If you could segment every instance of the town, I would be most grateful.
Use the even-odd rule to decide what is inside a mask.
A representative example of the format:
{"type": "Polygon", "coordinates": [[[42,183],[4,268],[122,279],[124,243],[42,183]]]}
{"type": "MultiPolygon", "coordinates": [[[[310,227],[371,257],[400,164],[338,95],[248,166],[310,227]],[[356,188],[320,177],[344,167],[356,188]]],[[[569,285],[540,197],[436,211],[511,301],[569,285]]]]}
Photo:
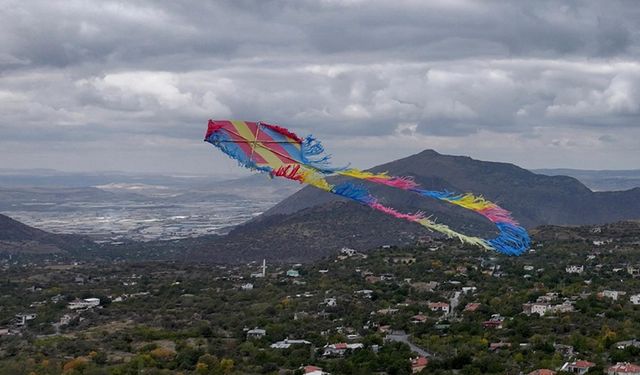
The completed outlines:
{"type": "Polygon", "coordinates": [[[75,374],[195,373],[200,374],[357,374],[462,373],[552,374],[573,373],[640,374],[640,224],[629,222],[597,227],[542,227],[535,232],[533,249],[521,257],[505,257],[447,240],[424,238],[412,248],[383,247],[369,251],[345,248],[329,258],[310,264],[273,264],[261,259],[242,265],[207,264],[171,261],[139,262],[123,260],[111,263],[39,261],[2,258],[0,288],[0,373],[75,374]]]}

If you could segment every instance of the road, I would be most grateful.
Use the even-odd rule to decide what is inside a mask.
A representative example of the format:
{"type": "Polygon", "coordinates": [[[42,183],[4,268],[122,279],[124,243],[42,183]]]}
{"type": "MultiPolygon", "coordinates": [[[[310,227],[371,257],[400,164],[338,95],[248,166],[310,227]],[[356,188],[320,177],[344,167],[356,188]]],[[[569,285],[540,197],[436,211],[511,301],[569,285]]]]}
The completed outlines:
{"type": "Polygon", "coordinates": [[[393,331],[385,337],[385,341],[401,342],[406,344],[410,347],[411,351],[421,356],[428,357],[433,357],[433,355],[422,348],[414,344],[410,341],[409,336],[406,332],[402,331],[393,331]]]}

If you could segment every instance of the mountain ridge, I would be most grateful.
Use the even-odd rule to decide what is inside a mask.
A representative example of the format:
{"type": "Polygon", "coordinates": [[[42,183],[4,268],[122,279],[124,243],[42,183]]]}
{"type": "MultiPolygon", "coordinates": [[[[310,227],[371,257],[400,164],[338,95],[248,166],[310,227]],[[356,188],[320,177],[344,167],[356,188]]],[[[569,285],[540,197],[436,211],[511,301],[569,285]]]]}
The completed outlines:
{"type": "MultiPolygon", "coordinates": [[[[515,219],[528,228],[544,225],[570,225],[599,224],[640,218],[640,188],[614,192],[594,192],[575,178],[566,176],[550,176],[537,174],[509,163],[476,160],[466,156],[442,155],[433,150],[426,150],[416,154],[371,168],[372,172],[388,172],[393,175],[412,176],[424,189],[445,190],[481,195],[511,211],[515,219]]],[[[274,259],[309,260],[324,256],[344,246],[354,246],[363,250],[382,245],[398,245],[415,243],[420,237],[434,235],[418,225],[395,219],[334,195],[309,187],[304,187],[252,221],[236,227],[227,235],[202,246],[194,251],[194,256],[221,260],[238,259],[256,260],[263,257],[274,259]]],[[[450,205],[384,186],[361,182],[385,204],[406,212],[423,211],[433,215],[435,219],[465,233],[490,237],[496,232],[491,223],[475,213],[450,205]]],[[[349,179],[342,177],[329,177],[330,182],[336,183],[349,179]]]]}

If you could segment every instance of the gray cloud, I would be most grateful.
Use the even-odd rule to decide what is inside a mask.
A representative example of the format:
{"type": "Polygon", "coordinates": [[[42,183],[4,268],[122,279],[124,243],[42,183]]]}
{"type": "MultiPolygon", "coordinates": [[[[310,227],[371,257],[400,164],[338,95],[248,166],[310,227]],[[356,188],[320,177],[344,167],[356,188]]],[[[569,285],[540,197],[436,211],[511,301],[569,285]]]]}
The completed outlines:
{"type": "Polygon", "coordinates": [[[208,117],[254,119],[274,122],[325,138],[339,161],[353,160],[368,165],[428,148],[536,167],[553,166],[628,168],[640,166],[640,148],[629,142],[640,135],[639,7],[633,2],[567,1],[563,2],[387,1],[327,0],[321,1],[123,2],[38,2],[0,1],[0,167],[47,167],[67,169],[196,170],[190,162],[210,155],[199,142],[208,117]],[[80,149],[86,157],[74,160],[80,149]]]}

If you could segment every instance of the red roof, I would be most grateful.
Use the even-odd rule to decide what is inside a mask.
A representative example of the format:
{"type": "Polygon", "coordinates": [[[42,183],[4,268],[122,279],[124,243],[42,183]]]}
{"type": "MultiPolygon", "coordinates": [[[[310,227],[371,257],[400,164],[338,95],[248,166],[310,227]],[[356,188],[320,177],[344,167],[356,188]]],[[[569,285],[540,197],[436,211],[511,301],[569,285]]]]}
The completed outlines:
{"type": "Polygon", "coordinates": [[[412,320],[423,321],[424,321],[428,318],[424,315],[420,314],[414,316],[413,315],[412,320]]]}
{"type": "Polygon", "coordinates": [[[412,360],[412,367],[426,366],[428,363],[428,359],[425,357],[419,357],[412,360]]]}
{"type": "Polygon", "coordinates": [[[338,343],[334,344],[334,346],[336,349],[346,349],[348,348],[347,343],[338,343]]]}
{"type": "Polygon", "coordinates": [[[305,366],[304,369],[305,374],[308,373],[316,371],[322,371],[322,368],[312,365],[307,365],[309,366],[305,366]]]}
{"type": "Polygon", "coordinates": [[[556,373],[555,371],[548,369],[537,369],[539,370],[535,370],[529,373],[528,375],[555,375],[556,373]]]}
{"type": "Polygon", "coordinates": [[[480,303],[468,303],[465,307],[465,309],[463,310],[467,311],[472,312],[477,310],[481,305],[480,303]]]}
{"type": "Polygon", "coordinates": [[[495,328],[500,327],[503,323],[502,321],[488,320],[490,321],[485,321],[483,322],[483,326],[486,328],[495,328]]]}
{"type": "Polygon", "coordinates": [[[494,350],[497,349],[505,347],[511,347],[511,343],[505,342],[498,342],[496,343],[490,343],[490,349],[494,350]]]}
{"type": "Polygon", "coordinates": [[[596,365],[593,363],[588,361],[580,360],[582,361],[577,361],[572,364],[569,365],[572,366],[570,367],[587,369],[596,365]]]}
{"type": "Polygon", "coordinates": [[[617,364],[608,368],[608,372],[625,373],[639,373],[640,371],[640,366],[634,364],[628,363],[617,363],[617,364]]]}

